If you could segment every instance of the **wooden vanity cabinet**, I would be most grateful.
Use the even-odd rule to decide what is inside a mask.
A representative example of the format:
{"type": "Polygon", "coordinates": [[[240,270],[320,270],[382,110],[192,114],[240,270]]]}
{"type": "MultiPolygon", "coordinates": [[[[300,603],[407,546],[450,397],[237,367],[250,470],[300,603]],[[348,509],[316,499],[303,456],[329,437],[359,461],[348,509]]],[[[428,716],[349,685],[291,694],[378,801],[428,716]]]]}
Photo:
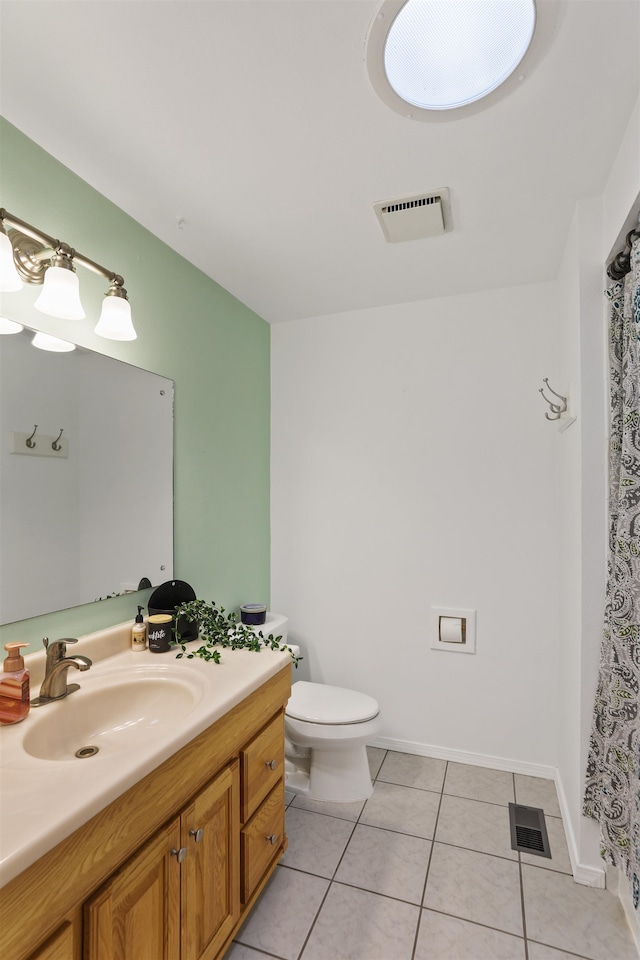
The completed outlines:
{"type": "Polygon", "coordinates": [[[195,960],[215,956],[235,926],[240,913],[238,880],[238,762],[234,761],[202,791],[182,814],[167,825],[132,858],[85,904],[85,957],[89,960],[131,960],[139,958],[195,960]]]}
{"type": "Polygon", "coordinates": [[[286,849],[284,828],[284,710],[290,694],[291,671],[289,664],[172,757],[0,890],[0,921],[2,960],[220,960],[286,849]]]}

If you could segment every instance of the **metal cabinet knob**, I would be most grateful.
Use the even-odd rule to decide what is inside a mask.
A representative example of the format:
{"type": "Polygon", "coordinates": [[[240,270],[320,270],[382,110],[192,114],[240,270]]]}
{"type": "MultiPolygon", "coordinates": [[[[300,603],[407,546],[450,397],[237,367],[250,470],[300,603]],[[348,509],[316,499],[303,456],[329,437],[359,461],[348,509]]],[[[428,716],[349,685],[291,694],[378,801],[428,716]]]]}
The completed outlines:
{"type": "Polygon", "coordinates": [[[270,835],[266,835],[266,841],[270,843],[271,845],[275,845],[278,841],[278,837],[275,833],[270,835]]]}
{"type": "Polygon", "coordinates": [[[203,838],[204,832],[203,828],[196,829],[190,829],[189,834],[190,836],[194,837],[196,843],[200,843],[203,838]]]}
{"type": "Polygon", "coordinates": [[[176,857],[177,861],[181,864],[184,860],[187,854],[187,851],[185,847],[180,847],[179,849],[173,848],[171,851],[171,855],[176,857]]]}
{"type": "Polygon", "coordinates": [[[277,765],[277,761],[274,759],[270,760],[265,761],[265,766],[272,770],[275,770],[277,765]]]}

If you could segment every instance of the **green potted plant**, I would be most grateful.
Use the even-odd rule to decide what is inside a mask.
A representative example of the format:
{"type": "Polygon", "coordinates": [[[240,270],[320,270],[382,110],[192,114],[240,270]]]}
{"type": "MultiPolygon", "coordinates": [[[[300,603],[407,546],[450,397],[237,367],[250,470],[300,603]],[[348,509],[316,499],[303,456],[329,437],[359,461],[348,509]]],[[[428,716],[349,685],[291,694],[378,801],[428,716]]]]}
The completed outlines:
{"type": "Polygon", "coordinates": [[[266,636],[260,631],[255,630],[238,621],[237,615],[232,612],[226,612],[224,607],[218,607],[216,603],[197,599],[179,605],[176,609],[176,624],[182,617],[186,622],[198,624],[199,639],[203,642],[197,649],[188,649],[176,629],[176,636],[180,650],[175,657],[191,659],[197,657],[220,664],[221,648],[244,649],[259,652],[264,649],[289,651],[295,668],[302,657],[296,656],[292,649],[282,642],[282,636],[275,637],[272,633],[266,636]]]}

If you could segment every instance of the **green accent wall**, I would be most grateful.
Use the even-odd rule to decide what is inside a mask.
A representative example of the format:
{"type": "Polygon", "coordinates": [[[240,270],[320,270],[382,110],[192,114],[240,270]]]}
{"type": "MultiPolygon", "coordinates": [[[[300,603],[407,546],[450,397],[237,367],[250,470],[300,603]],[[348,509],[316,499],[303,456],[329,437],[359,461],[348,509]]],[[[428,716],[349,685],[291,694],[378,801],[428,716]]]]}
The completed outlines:
{"type": "MultiPolygon", "coordinates": [[[[104,197],[5,120],[0,118],[0,205],[18,217],[60,239],[124,276],[138,339],[126,344],[98,338],[93,332],[107,284],[100,278],[78,267],[81,293],[87,320],[70,322],[44,316],[32,307],[41,288],[27,284],[19,293],[2,294],[1,313],[25,324],[175,380],[174,463],[174,576],[192,584],[198,596],[234,609],[244,602],[269,602],[270,325],[104,197]]],[[[40,648],[42,637],[76,636],[134,617],[136,597],[115,598],[0,627],[0,643],[20,639],[40,648]]],[[[145,535],[145,516],[141,516],[136,530],[131,530],[130,549],[134,550],[136,539],[145,535]]],[[[146,470],[144,435],[139,436],[140,458],[130,469],[146,470]]],[[[164,207],[166,198],[158,196],[158,207],[164,207]]]]}

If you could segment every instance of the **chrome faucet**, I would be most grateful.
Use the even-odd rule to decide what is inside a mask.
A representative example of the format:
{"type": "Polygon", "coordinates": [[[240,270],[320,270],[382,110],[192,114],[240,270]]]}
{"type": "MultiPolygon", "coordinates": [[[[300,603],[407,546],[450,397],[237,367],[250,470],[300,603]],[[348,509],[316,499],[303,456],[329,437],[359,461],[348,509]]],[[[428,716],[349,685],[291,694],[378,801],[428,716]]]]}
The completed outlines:
{"type": "Polygon", "coordinates": [[[39,696],[31,701],[31,706],[36,707],[65,697],[79,688],[77,683],[67,684],[67,672],[70,667],[83,671],[88,670],[93,663],[90,659],[81,655],[66,656],[66,644],[79,642],[74,638],[66,638],[49,643],[49,639],[45,636],[43,643],[46,650],[46,663],[45,676],[41,686],[39,696]]]}

